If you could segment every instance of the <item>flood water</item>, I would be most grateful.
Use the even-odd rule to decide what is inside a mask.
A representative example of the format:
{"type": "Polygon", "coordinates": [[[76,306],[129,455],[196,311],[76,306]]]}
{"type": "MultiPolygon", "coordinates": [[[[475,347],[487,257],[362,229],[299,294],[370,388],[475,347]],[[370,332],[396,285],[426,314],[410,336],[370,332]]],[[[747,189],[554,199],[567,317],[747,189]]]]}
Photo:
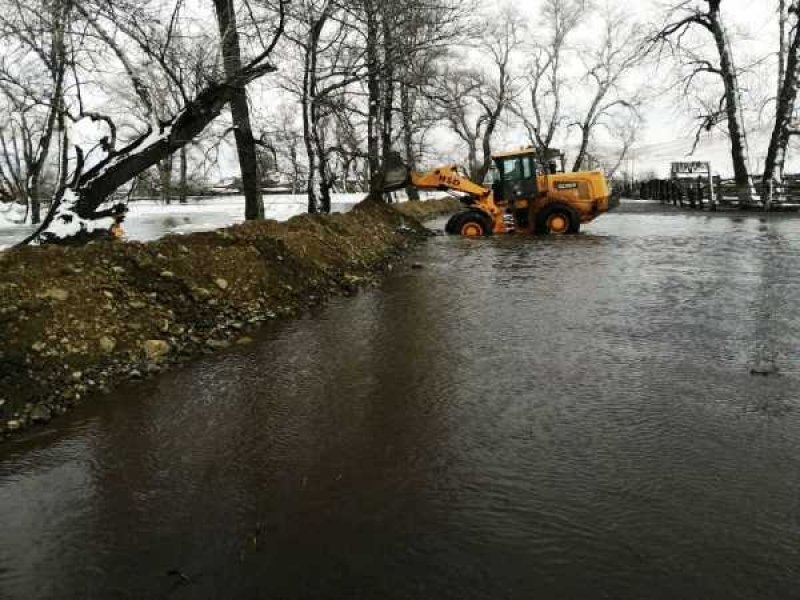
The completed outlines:
{"type": "Polygon", "coordinates": [[[638,203],[594,222],[581,236],[561,238],[432,239],[412,257],[423,269],[402,268],[376,289],[334,302],[315,316],[272,326],[255,345],[219,355],[90,403],[37,434],[0,445],[0,598],[65,598],[488,599],[793,598],[800,596],[800,320],[800,218],[715,216],[667,212],[638,203]],[[774,364],[779,373],[765,377],[750,372],[774,364]]]}

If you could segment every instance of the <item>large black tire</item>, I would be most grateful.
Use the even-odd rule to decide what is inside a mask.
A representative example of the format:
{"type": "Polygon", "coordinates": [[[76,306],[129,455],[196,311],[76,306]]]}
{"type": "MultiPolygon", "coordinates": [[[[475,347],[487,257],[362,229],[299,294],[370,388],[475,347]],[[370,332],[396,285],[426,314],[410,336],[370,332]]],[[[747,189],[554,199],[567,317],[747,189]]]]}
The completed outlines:
{"type": "Polygon", "coordinates": [[[576,212],[570,207],[564,204],[551,204],[546,206],[536,215],[535,224],[535,230],[537,234],[553,235],[575,234],[579,232],[580,226],[580,219],[576,212]]]}
{"type": "Polygon", "coordinates": [[[447,234],[454,234],[455,230],[455,224],[460,217],[462,213],[456,213],[449,218],[446,224],[444,229],[447,234]]]}
{"type": "Polygon", "coordinates": [[[470,210],[453,215],[445,227],[445,231],[449,234],[454,235],[462,235],[472,237],[490,236],[493,232],[492,222],[489,216],[480,211],[474,210],[470,210]]]}

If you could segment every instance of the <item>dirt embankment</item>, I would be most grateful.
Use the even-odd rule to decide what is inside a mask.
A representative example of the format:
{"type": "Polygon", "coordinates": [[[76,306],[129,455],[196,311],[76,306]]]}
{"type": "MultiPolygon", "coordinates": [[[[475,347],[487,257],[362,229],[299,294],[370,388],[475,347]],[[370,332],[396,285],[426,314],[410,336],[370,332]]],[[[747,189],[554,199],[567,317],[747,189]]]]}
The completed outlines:
{"type": "Polygon", "coordinates": [[[404,249],[427,234],[418,221],[457,210],[459,204],[451,199],[392,206],[365,202],[345,215],[296,217],[285,223],[270,221],[246,224],[211,232],[169,237],[150,243],[96,243],[81,247],[57,247],[27,248],[0,253],[0,434],[19,430],[64,412],[89,393],[108,391],[118,380],[142,378],[192,357],[251,341],[247,334],[264,321],[293,316],[333,295],[348,294],[375,279],[404,249]]]}

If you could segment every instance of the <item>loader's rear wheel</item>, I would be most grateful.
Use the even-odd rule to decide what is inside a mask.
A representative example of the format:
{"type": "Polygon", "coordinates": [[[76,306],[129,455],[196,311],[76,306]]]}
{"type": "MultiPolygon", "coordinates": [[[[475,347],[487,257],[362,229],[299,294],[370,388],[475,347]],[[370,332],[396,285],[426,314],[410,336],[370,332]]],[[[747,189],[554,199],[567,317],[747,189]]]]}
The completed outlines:
{"type": "Polygon", "coordinates": [[[577,233],[579,231],[580,221],[577,215],[571,209],[566,206],[560,205],[551,205],[546,207],[536,216],[536,232],[542,234],[561,235],[577,233]]]}
{"type": "Polygon", "coordinates": [[[450,219],[445,229],[448,233],[470,237],[482,237],[491,235],[492,229],[490,219],[485,215],[476,211],[467,211],[456,215],[450,219]]]}

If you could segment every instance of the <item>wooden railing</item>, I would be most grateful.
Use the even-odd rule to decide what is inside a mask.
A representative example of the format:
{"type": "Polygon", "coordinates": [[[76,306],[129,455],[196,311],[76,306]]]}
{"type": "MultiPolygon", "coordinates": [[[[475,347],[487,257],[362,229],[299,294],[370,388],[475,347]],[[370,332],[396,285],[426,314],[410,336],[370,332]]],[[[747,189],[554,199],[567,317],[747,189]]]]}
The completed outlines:
{"type": "Polygon", "coordinates": [[[782,183],[763,183],[759,181],[754,182],[753,186],[739,186],[734,181],[715,178],[711,181],[707,179],[678,179],[674,180],[664,179],[657,179],[625,185],[623,195],[654,200],[687,208],[712,210],[723,209],[762,210],[800,210],[800,177],[786,177],[782,183]]]}

